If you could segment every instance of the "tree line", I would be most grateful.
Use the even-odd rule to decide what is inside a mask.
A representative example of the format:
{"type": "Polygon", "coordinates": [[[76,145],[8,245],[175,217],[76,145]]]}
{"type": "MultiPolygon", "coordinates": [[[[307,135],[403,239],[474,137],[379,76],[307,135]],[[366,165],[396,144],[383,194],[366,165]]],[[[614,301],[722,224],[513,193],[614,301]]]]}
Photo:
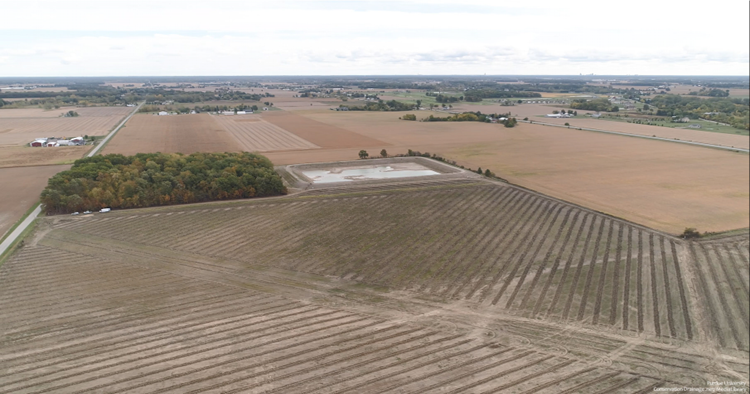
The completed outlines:
{"type": "Polygon", "coordinates": [[[656,116],[701,118],[728,124],[736,128],[746,130],[750,129],[750,111],[749,107],[750,101],[748,98],[703,98],[691,96],[672,95],[658,95],[646,101],[650,106],[656,108],[656,116]]]}
{"type": "Polygon", "coordinates": [[[569,106],[573,109],[578,109],[595,111],[604,112],[619,112],[619,106],[613,104],[606,98],[600,98],[591,100],[579,99],[573,100],[569,106]]]}
{"type": "Polygon", "coordinates": [[[415,105],[401,102],[394,100],[385,101],[381,100],[376,101],[378,102],[369,102],[362,106],[348,106],[342,105],[339,107],[347,107],[349,111],[406,111],[415,109],[415,105]]]}
{"type": "Polygon", "coordinates": [[[41,202],[47,214],[57,214],[99,209],[104,207],[119,208],[132,208],[280,195],[287,193],[280,176],[274,171],[272,162],[264,156],[244,152],[240,153],[196,153],[189,155],[178,154],[146,153],[129,156],[114,154],[96,156],[77,160],[71,169],[54,175],[41,195],[41,202]]]}

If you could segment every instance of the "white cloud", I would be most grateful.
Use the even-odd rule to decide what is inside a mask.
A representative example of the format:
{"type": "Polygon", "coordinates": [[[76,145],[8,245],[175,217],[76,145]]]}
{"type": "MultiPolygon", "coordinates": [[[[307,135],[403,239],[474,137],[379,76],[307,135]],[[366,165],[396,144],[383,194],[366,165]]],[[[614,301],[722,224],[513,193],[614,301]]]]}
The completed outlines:
{"type": "Polygon", "coordinates": [[[502,4],[486,1],[411,0],[406,2],[298,1],[204,3],[187,1],[136,1],[121,2],[72,0],[68,2],[30,1],[0,4],[0,14],[16,16],[0,23],[0,58],[4,59],[0,76],[45,75],[121,75],[376,74],[531,74],[573,74],[593,72],[599,74],[748,74],[748,3],[716,1],[696,14],[694,9],[653,2],[629,2],[627,7],[609,9],[600,2],[568,2],[550,1],[502,4]]]}

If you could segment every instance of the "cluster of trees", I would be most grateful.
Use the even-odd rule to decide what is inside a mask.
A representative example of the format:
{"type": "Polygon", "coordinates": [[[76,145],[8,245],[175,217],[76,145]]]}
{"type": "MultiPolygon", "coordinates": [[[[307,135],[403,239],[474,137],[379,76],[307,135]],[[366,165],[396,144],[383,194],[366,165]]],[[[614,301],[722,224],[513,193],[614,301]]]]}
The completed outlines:
{"type": "Polygon", "coordinates": [[[406,114],[402,116],[400,119],[411,121],[416,121],[417,119],[415,114],[406,114]]]}
{"type": "Polygon", "coordinates": [[[435,95],[428,92],[427,97],[431,95],[435,97],[436,102],[441,103],[452,103],[460,101],[464,99],[463,95],[458,97],[454,96],[448,96],[441,94],[439,94],[435,95]]]}
{"type": "Polygon", "coordinates": [[[381,82],[360,82],[357,84],[357,88],[362,90],[369,89],[420,89],[435,90],[436,86],[433,84],[423,84],[412,82],[386,81],[381,82]]]}
{"type": "Polygon", "coordinates": [[[149,113],[163,111],[174,112],[184,114],[190,113],[191,111],[195,111],[196,113],[207,112],[211,112],[232,111],[236,113],[238,111],[258,111],[259,107],[256,105],[249,105],[242,103],[236,106],[224,105],[206,105],[190,107],[178,105],[168,105],[164,106],[156,105],[143,105],[138,111],[142,113],[149,113]]]}
{"type": "Polygon", "coordinates": [[[510,128],[514,127],[517,125],[517,121],[515,117],[511,117],[506,120],[501,122],[503,123],[505,127],[510,128]]]}
{"type": "Polygon", "coordinates": [[[573,116],[577,116],[577,111],[571,110],[565,111],[567,110],[563,109],[559,111],[557,110],[553,110],[552,113],[555,114],[569,114],[573,116]]]}
{"type": "Polygon", "coordinates": [[[699,91],[691,91],[688,95],[704,96],[715,97],[729,97],[729,89],[723,90],[714,88],[710,89],[703,88],[699,91]]]}
{"type": "Polygon", "coordinates": [[[77,117],[80,115],[75,111],[71,110],[61,115],[64,117],[77,117]]]}
{"type": "Polygon", "coordinates": [[[712,98],[706,99],[697,97],[673,95],[659,95],[654,97],[648,101],[651,107],[656,107],[656,116],[701,118],[728,124],[736,128],[746,130],[750,129],[750,110],[749,106],[750,102],[747,98],[742,99],[736,98],[712,98]]]}
{"type": "Polygon", "coordinates": [[[601,98],[597,99],[589,100],[582,99],[572,100],[570,107],[574,109],[578,109],[605,112],[618,112],[620,108],[616,105],[614,105],[606,98],[601,98]]]}
{"type": "Polygon", "coordinates": [[[145,100],[147,104],[159,104],[166,101],[172,101],[176,103],[194,103],[220,100],[237,101],[245,100],[246,101],[259,101],[265,97],[273,97],[273,95],[268,93],[263,94],[255,93],[248,93],[240,91],[223,89],[218,89],[212,92],[204,92],[200,91],[190,92],[186,92],[177,90],[151,89],[140,88],[134,89],[130,92],[131,102],[145,100]]]}
{"type": "MultiPolygon", "coordinates": [[[[507,127],[513,127],[517,125],[517,121],[515,117],[510,117],[510,113],[504,114],[483,114],[478,111],[476,112],[466,112],[445,117],[439,117],[431,115],[421,120],[425,122],[456,122],[473,121],[490,123],[493,119],[506,118],[505,120],[499,121],[507,127]]],[[[410,121],[414,119],[406,119],[410,121]]]]}
{"type": "Polygon", "coordinates": [[[517,97],[526,98],[538,98],[542,97],[540,93],[527,91],[519,91],[515,89],[502,90],[494,89],[472,89],[466,91],[464,94],[464,100],[468,102],[478,102],[485,98],[512,98],[510,97],[519,98],[517,97]]]}
{"type": "Polygon", "coordinates": [[[264,156],[248,153],[197,153],[189,155],[153,153],[130,156],[115,154],[78,159],[71,169],[57,174],[51,178],[41,196],[41,201],[47,214],[68,213],[86,210],[96,210],[104,207],[119,208],[131,208],[279,195],[287,192],[279,175],[274,171],[272,163],[264,156]]]}
{"type": "Polygon", "coordinates": [[[471,121],[486,122],[490,122],[489,117],[479,112],[464,112],[466,113],[457,114],[445,117],[437,117],[433,115],[430,115],[422,120],[428,122],[437,122],[441,121],[456,122],[471,121]]]}
{"type": "MultiPolygon", "coordinates": [[[[369,102],[362,106],[347,106],[350,111],[407,111],[415,109],[415,105],[401,102],[394,100],[385,101],[381,100],[376,101],[378,102],[369,102]]],[[[345,107],[342,104],[341,107],[345,107]]]]}

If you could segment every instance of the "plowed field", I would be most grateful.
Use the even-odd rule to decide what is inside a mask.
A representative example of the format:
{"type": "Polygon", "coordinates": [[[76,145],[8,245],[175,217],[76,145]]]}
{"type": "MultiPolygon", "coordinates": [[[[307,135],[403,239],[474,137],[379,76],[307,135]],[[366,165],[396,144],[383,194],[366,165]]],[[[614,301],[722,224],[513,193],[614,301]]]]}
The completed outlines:
{"type": "Polygon", "coordinates": [[[285,111],[265,113],[263,119],[308,141],[322,148],[355,148],[359,149],[376,146],[384,146],[388,145],[387,143],[335,126],[314,120],[308,117],[285,111]]]}
{"type": "Polygon", "coordinates": [[[519,188],[477,179],[437,180],[338,187],[273,199],[123,211],[84,217],[46,218],[23,248],[0,269],[0,392],[124,392],[405,393],[458,392],[567,393],[652,392],[654,387],[705,387],[707,381],[747,381],[747,321],[730,317],[743,303],[736,298],[747,294],[747,282],[729,281],[727,294],[707,297],[702,289],[720,286],[728,273],[748,274],[747,234],[709,244],[687,242],[519,188]],[[698,268],[713,273],[700,277],[704,287],[695,287],[698,268]],[[709,316],[702,302],[723,307],[709,316]],[[692,259],[705,250],[706,259],[694,263],[692,259]]]}
{"type": "Polygon", "coordinates": [[[56,173],[69,169],[70,165],[23,167],[13,168],[0,168],[0,178],[2,185],[0,188],[0,238],[5,235],[6,231],[16,223],[27,210],[39,201],[39,197],[41,192],[47,184],[48,179],[56,173]]]}
{"type": "Polygon", "coordinates": [[[313,149],[319,147],[281,128],[263,120],[255,116],[216,116],[215,120],[221,125],[235,138],[245,151],[254,152],[313,149]]]}
{"type": "Polygon", "coordinates": [[[71,162],[80,158],[93,147],[89,146],[73,146],[53,148],[26,147],[20,146],[0,147],[0,168],[7,167],[35,166],[44,165],[51,165],[71,162]]]}
{"type": "Polygon", "coordinates": [[[155,152],[191,154],[197,152],[233,152],[240,151],[241,147],[233,137],[212,116],[205,114],[162,116],[143,114],[136,114],[128,122],[111,140],[104,149],[103,154],[116,153],[131,155],[138,153],[151,153],[155,152]]]}
{"type": "MultiPolygon", "coordinates": [[[[508,130],[501,125],[472,122],[413,122],[398,120],[398,113],[369,112],[365,113],[309,111],[305,117],[384,141],[389,154],[406,153],[407,149],[440,154],[467,167],[489,169],[511,182],[601,211],[674,234],[680,233],[687,227],[695,227],[702,231],[723,231],[750,226],[750,197],[747,186],[750,182],[749,155],[672,143],[561,128],[524,124],[508,130]]],[[[348,149],[324,149],[267,155],[277,164],[355,159],[361,147],[348,149]]],[[[372,155],[378,155],[380,147],[366,149],[372,155]]]]}

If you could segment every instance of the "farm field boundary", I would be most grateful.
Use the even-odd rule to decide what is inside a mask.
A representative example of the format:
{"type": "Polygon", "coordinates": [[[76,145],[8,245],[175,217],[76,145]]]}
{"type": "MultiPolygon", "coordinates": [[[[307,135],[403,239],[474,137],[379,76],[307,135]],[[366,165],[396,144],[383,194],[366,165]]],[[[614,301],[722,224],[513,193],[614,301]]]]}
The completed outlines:
{"type": "Polygon", "coordinates": [[[749,149],[712,144],[690,141],[681,140],[676,138],[667,138],[620,132],[614,131],[610,131],[585,127],[568,126],[550,123],[535,121],[527,121],[519,120],[519,122],[549,126],[567,128],[611,134],[632,137],[669,142],[678,143],[697,146],[745,153],[750,153],[749,149]]]}
{"type": "Polygon", "coordinates": [[[261,152],[287,150],[316,149],[320,147],[295,135],[273,124],[256,117],[248,118],[233,116],[229,117],[225,116],[216,116],[215,118],[238,142],[246,151],[253,152],[261,152]]]}
{"type": "Polygon", "coordinates": [[[271,113],[264,113],[263,118],[266,121],[292,133],[305,140],[322,148],[356,148],[381,147],[390,146],[390,144],[335,126],[313,120],[307,117],[294,113],[286,111],[280,111],[271,113]]]}
{"type": "Polygon", "coordinates": [[[131,113],[120,122],[120,124],[115,127],[92,151],[87,154],[87,157],[92,157],[102,149],[117,132],[121,128],[125,125],[125,124],[134,114],[138,112],[138,111],[145,102],[141,102],[141,103],[137,105],[131,113]]]}

